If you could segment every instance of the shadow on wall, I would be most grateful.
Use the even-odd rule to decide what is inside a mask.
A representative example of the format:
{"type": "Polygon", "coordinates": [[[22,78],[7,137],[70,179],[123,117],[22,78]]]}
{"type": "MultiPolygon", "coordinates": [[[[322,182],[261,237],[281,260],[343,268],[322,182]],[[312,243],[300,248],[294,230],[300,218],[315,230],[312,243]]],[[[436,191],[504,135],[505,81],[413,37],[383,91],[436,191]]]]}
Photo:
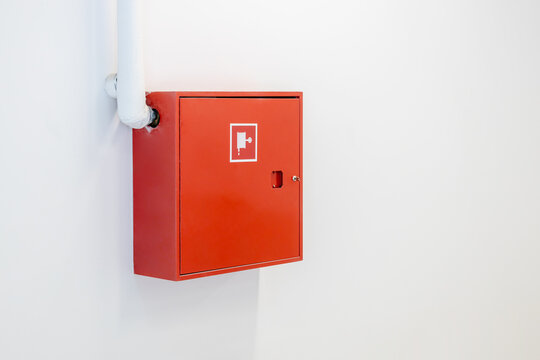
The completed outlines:
{"type": "Polygon", "coordinates": [[[149,342],[162,348],[166,354],[192,354],[190,358],[253,359],[255,348],[258,305],[259,277],[259,269],[242,272],[180,282],[173,282],[134,275],[123,281],[117,310],[117,334],[131,334],[131,336],[119,336],[125,343],[120,342],[120,350],[133,348],[134,352],[147,351],[150,356],[153,350],[144,344],[149,342]],[[143,343],[138,343],[139,338],[143,343]]]}
{"type": "Polygon", "coordinates": [[[87,155],[96,177],[94,204],[99,204],[104,208],[91,210],[94,222],[108,231],[104,238],[95,240],[92,251],[99,279],[94,279],[98,304],[101,308],[100,324],[96,330],[102,333],[98,336],[104,343],[105,355],[117,354],[123,356],[129,354],[135,358],[176,358],[181,355],[191,359],[252,359],[254,355],[258,308],[259,270],[253,270],[179,282],[170,281],[135,275],[133,271],[133,246],[131,130],[119,123],[116,113],[116,102],[108,97],[103,90],[103,81],[109,73],[116,71],[116,14],[114,2],[102,0],[92,3],[91,59],[89,63],[93,84],[90,95],[94,122],[87,125],[88,147],[100,152],[87,155]]]}

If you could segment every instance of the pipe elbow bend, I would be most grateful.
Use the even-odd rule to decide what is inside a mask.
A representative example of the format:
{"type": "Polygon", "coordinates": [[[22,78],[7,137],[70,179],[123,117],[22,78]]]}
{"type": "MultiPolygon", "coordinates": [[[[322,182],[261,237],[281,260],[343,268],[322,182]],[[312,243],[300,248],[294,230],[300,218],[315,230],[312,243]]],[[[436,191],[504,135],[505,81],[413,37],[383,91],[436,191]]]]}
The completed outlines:
{"type": "Polygon", "coordinates": [[[121,106],[119,106],[118,111],[118,116],[120,121],[131,128],[138,129],[144,128],[146,126],[150,125],[153,121],[154,116],[153,115],[153,111],[149,106],[144,106],[140,111],[136,112],[127,112],[122,110],[121,106]]]}

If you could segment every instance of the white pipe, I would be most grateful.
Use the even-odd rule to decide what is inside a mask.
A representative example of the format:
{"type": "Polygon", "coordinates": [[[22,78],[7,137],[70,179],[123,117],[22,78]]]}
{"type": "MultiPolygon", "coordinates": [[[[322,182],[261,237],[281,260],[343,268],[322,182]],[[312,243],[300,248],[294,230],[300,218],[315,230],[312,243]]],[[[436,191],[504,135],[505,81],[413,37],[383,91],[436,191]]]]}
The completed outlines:
{"type": "Polygon", "coordinates": [[[118,73],[109,75],[106,80],[105,89],[110,96],[117,98],[118,114],[120,121],[133,128],[140,129],[150,124],[153,119],[153,112],[146,104],[146,98],[144,76],[142,29],[142,5],[141,0],[118,0],[117,19],[118,25],[118,73]]]}

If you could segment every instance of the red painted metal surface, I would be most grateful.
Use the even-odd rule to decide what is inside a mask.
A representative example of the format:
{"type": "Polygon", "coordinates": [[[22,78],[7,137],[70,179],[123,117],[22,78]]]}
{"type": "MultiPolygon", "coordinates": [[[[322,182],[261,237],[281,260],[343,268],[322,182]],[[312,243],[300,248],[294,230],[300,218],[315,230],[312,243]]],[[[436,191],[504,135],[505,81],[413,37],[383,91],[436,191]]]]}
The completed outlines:
{"type": "Polygon", "coordinates": [[[148,95],[147,102],[160,113],[161,121],[158,127],[150,131],[143,129],[133,131],[134,221],[134,257],[135,273],[172,280],[181,280],[302,260],[302,183],[291,179],[294,175],[302,177],[302,94],[286,92],[161,92],[148,95]],[[276,187],[276,172],[282,172],[282,187],[276,187]],[[230,124],[242,124],[237,129],[230,124]],[[256,148],[256,162],[253,152],[256,148]]]}

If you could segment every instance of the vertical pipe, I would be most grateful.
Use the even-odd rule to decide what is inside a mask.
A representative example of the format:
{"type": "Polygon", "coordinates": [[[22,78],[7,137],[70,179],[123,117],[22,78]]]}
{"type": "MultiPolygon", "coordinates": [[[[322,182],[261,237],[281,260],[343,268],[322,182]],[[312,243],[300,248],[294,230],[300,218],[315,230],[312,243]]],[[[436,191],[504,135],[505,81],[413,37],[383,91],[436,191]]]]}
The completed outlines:
{"type": "Polygon", "coordinates": [[[118,25],[118,71],[116,79],[116,93],[119,119],[125,124],[133,128],[142,128],[147,125],[152,121],[152,111],[146,104],[146,99],[144,75],[142,27],[142,0],[118,0],[118,13],[117,17],[118,25]]]}

